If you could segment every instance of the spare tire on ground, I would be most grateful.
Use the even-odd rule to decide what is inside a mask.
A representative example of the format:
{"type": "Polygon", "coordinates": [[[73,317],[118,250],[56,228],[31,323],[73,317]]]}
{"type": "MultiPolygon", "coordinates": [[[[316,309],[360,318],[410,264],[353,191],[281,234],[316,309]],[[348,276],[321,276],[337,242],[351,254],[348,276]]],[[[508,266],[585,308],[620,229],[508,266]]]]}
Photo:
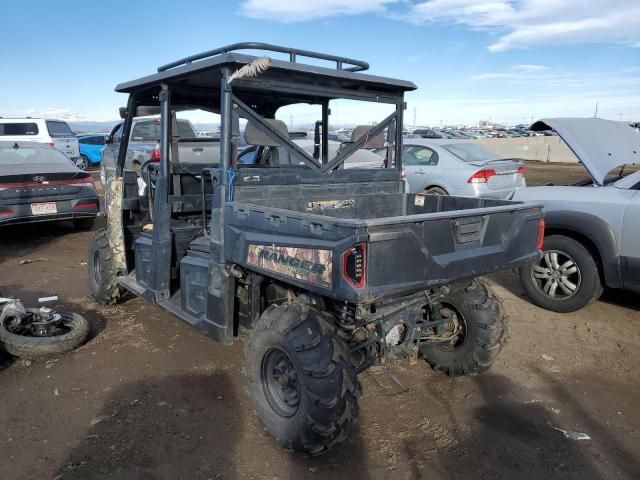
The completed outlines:
{"type": "MultiPolygon", "coordinates": [[[[19,321],[11,312],[0,310],[4,312],[0,317],[0,347],[10,354],[19,357],[31,358],[61,354],[73,350],[85,341],[89,333],[89,324],[85,318],[75,313],[55,312],[55,319],[47,323],[46,331],[42,329],[42,322],[34,321],[19,321]]],[[[27,314],[31,315],[39,309],[26,309],[27,314]]]]}

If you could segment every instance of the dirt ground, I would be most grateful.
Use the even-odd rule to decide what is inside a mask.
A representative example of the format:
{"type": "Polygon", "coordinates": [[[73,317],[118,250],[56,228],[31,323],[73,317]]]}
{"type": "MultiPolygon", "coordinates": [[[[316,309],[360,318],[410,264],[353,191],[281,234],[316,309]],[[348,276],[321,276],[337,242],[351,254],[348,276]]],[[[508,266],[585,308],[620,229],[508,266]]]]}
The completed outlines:
{"type": "MultiPolygon", "coordinates": [[[[0,291],[33,304],[38,296],[59,294],[61,306],[85,315],[91,322],[91,340],[74,352],[48,360],[26,361],[0,355],[0,479],[388,479],[640,479],[640,355],[640,295],[608,290],[602,299],[578,313],[562,315],[541,310],[526,302],[515,273],[506,271],[489,279],[510,315],[511,339],[494,368],[480,377],[449,378],[434,372],[421,362],[413,368],[400,363],[362,375],[361,423],[348,441],[322,458],[297,459],[277,449],[254,414],[242,379],[243,343],[240,339],[228,348],[217,344],[164,312],[136,299],[115,307],[99,307],[90,301],[86,278],[86,247],[91,234],[62,224],[7,228],[0,231],[0,291]],[[579,441],[567,438],[562,430],[586,433],[591,439],[579,441]],[[45,261],[21,265],[20,260],[41,258],[45,261]]],[[[583,179],[578,166],[528,165],[529,184],[583,179]]]]}

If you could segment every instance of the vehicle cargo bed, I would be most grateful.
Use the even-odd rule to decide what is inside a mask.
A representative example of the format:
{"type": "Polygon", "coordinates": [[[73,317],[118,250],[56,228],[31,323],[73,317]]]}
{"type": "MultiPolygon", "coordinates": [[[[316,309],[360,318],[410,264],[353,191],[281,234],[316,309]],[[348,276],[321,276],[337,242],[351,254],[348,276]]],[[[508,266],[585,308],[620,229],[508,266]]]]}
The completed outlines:
{"type": "Polygon", "coordinates": [[[539,220],[542,215],[540,205],[488,199],[391,193],[280,199],[260,199],[260,205],[248,202],[233,202],[227,205],[226,223],[229,227],[226,232],[227,258],[231,261],[291,282],[292,278],[306,288],[315,289],[329,295],[356,300],[374,299],[383,295],[419,290],[485,274],[501,269],[515,267],[533,259],[537,254],[539,220]],[[323,262],[331,264],[330,275],[322,281],[306,278],[275,264],[276,257],[264,262],[252,261],[251,255],[261,244],[281,255],[304,256],[308,250],[318,251],[323,262]],[[353,246],[362,243],[366,246],[366,280],[362,288],[356,288],[344,278],[342,260],[343,253],[353,246]]]}

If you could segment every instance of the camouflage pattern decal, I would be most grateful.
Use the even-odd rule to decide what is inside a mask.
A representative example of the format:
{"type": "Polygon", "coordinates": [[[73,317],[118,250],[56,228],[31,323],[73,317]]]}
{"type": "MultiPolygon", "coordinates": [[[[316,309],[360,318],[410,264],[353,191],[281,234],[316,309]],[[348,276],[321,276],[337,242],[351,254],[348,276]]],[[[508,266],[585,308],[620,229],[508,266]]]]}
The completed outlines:
{"type": "Polygon", "coordinates": [[[283,247],[272,245],[249,245],[247,260],[248,264],[267,270],[308,282],[327,287],[332,287],[332,252],[328,250],[291,247],[283,247]]]}
{"type": "Polygon", "coordinates": [[[107,234],[111,251],[113,268],[126,270],[126,261],[124,235],[122,217],[122,204],[124,188],[123,183],[123,178],[112,178],[108,180],[106,185],[103,185],[105,196],[105,203],[107,219],[107,234]]]}

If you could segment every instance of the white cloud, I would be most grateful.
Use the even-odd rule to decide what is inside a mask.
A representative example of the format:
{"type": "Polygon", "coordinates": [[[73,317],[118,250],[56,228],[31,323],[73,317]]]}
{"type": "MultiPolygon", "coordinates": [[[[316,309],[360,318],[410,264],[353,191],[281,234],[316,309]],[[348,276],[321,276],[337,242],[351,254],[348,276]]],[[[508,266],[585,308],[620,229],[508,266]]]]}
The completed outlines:
{"type": "Polygon", "coordinates": [[[367,13],[379,13],[384,11],[386,6],[397,2],[400,0],[310,0],[302,1],[280,0],[246,0],[241,3],[240,14],[252,18],[273,20],[285,23],[303,22],[315,19],[346,15],[355,15],[367,13]]]}
{"type": "Polygon", "coordinates": [[[457,24],[480,30],[486,30],[501,36],[488,47],[490,51],[497,52],[543,44],[619,43],[629,45],[640,44],[640,3],[636,0],[475,0],[428,0],[413,5],[409,13],[402,16],[405,20],[419,24],[434,23],[457,24]]]}
{"type": "Polygon", "coordinates": [[[530,79],[534,77],[538,80],[542,78],[549,78],[555,75],[551,72],[549,67],[541,65],[521,64],[510,67],[507,71],[499,72],[491,72],[475,74],[471,76],[471,80],[493,80],[498,79],[517,80],[530,79]]]}

